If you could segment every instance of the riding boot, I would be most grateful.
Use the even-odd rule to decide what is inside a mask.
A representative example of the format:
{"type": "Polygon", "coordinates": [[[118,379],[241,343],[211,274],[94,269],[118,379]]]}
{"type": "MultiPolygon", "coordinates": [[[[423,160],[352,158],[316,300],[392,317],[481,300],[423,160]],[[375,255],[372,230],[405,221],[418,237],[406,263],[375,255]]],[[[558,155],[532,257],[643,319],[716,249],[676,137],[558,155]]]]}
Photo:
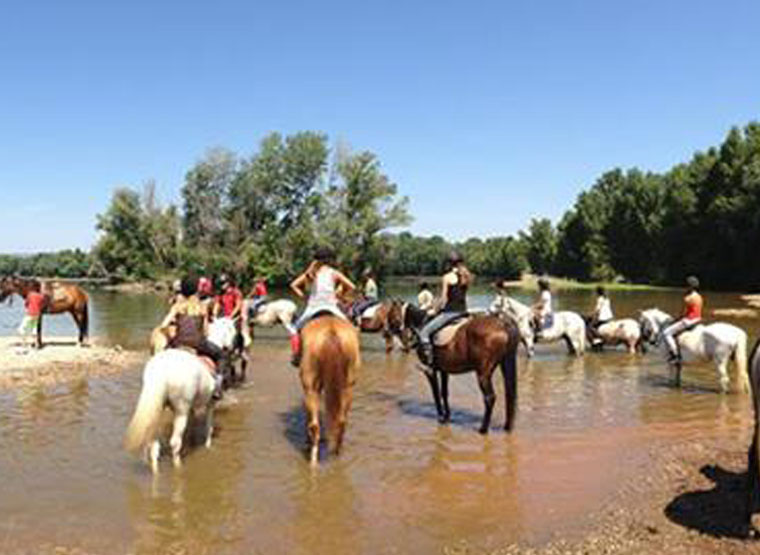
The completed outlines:
{"type": "Polygon", "coordinates": [[[423,365],[427,366],[432,368],[434,361],[434,355],[432,343],[422,342],[418,346],[418,356],[423,365]]]}
{"type": "Polygon", "coordinates": [[[301,345],[300,334],[294,334],[290,336],[291,350],[291,365],[297,368],[300,364],[302,355],[301,345]]]}
{"type": "Polygon", "coordinates": [[[215,382],[215,386],[214,390],[212,394],[212,399],[215,401],[220,401],[223,397],[223,378],[221,373],[217,373],[214,377],[215,382]]]}

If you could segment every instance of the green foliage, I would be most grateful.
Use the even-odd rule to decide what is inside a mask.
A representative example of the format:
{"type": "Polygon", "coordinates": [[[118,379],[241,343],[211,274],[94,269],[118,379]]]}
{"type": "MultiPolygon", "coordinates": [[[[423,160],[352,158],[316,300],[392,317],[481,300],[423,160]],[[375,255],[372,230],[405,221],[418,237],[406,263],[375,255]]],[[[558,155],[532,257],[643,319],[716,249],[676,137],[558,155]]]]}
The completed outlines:
{"type": "Polygon", "coordinates": [[[61,251],[54,253],[39,253],[32,255],[0,255],[0,276],[12,275],[70,278],[80,278],[90,276],[91,264],[90,255],[78,249],[61,251]]]}

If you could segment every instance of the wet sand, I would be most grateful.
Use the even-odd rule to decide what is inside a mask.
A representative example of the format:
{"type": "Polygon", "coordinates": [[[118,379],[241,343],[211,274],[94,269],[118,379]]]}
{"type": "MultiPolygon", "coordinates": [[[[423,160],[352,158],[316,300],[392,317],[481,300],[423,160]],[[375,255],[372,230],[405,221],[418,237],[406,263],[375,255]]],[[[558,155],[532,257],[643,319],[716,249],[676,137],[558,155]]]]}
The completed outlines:
{"type": "Polygon", "coordinates": [[[102,376],[122,372],[148,359],[148,352],[126,351],[117,346],[100,345],[97,339],[91,341],[88,347],[78,347],[75,338],[57,337],[45,339],[43,349],[32,349],[28,345],[22,346],[17,337],[0,337],[0,388],[4,389],[31,385],[42,386],[49,386],[90,376],[102,376]]]}

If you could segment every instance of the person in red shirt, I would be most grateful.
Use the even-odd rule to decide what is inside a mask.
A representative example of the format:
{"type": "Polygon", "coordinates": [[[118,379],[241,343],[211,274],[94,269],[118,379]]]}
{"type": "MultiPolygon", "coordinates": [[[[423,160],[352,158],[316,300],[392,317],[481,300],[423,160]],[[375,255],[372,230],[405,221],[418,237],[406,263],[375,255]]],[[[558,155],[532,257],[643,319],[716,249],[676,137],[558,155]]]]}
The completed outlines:
{"type": "Polygon", "coordinates": [[[683,299],[683,308],[681,317],[662,331],[662,335],[668,348],[669,354],[669,362],[676,364],[681,363],[680,352],[676,339],[679,334],[701,322],[702,317],[703,299],[698,290],[700,285],[698,278],[694,276],[689,276],[686,280],[688,288],[686,294],[683,299]]]}
{"type": "Polygon", "coordinates": [[[233,279],[225,275],[221,275],[220,282],[222,293],[217,297],[214,309],[214,314],[218,316],[230,318],[237,320],[240,316],[242,312],[243,296],[241,292],[236,286],[233,279]]]}
{"type": "Polygon", "coordinates": [[[267,301],[268,293],[265,278],[261,277],[257,277],[255,280],[255,284],[251,292],[250,296],[252,300],[249,306],[249,317],[254,317],[259,308],[267,301]]]}
{"type": "Polygon", "coordinates": [[[22,346],[23,348],[26,343],[26,336],[31,334],[32,338],[31,346],[35,346],[36,341],[36,331],[38,327],[43,310],[45,300],[44,296],[40,291],[40,285],[37,281],[33,286],[33,289],[27,295],[25,299],[25,315],[18,329],[22,346]]]}

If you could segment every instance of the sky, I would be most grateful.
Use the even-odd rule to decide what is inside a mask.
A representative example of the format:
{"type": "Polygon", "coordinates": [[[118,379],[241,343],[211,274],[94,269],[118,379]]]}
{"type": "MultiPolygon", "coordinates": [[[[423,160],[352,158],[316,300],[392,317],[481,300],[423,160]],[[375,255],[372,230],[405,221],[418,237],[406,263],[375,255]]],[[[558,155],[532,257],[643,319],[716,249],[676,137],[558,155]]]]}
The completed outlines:
{"type": "Polygon", "coordinates": [[[517,1],[301,1],[257,2],[252,0],[88,2],[32,1],[0,3],[3,25],[0,35],[0,252],[14,253],[90,247],[96,239],[96,215],[106,209],[114,188],[155,180],[163,202],[177,202],[185,173],[209,148],[221,146],[248,157],[267,133],[318,130],[353,149],[376,152],[387,174],[411,200],[412,233],[457,239],[514,234],[536,216],[557,220],[603,172],[616,167],[663,171],[722,141],[730,127],[760,119],[760,4],[757,0],[517,1]]]}

